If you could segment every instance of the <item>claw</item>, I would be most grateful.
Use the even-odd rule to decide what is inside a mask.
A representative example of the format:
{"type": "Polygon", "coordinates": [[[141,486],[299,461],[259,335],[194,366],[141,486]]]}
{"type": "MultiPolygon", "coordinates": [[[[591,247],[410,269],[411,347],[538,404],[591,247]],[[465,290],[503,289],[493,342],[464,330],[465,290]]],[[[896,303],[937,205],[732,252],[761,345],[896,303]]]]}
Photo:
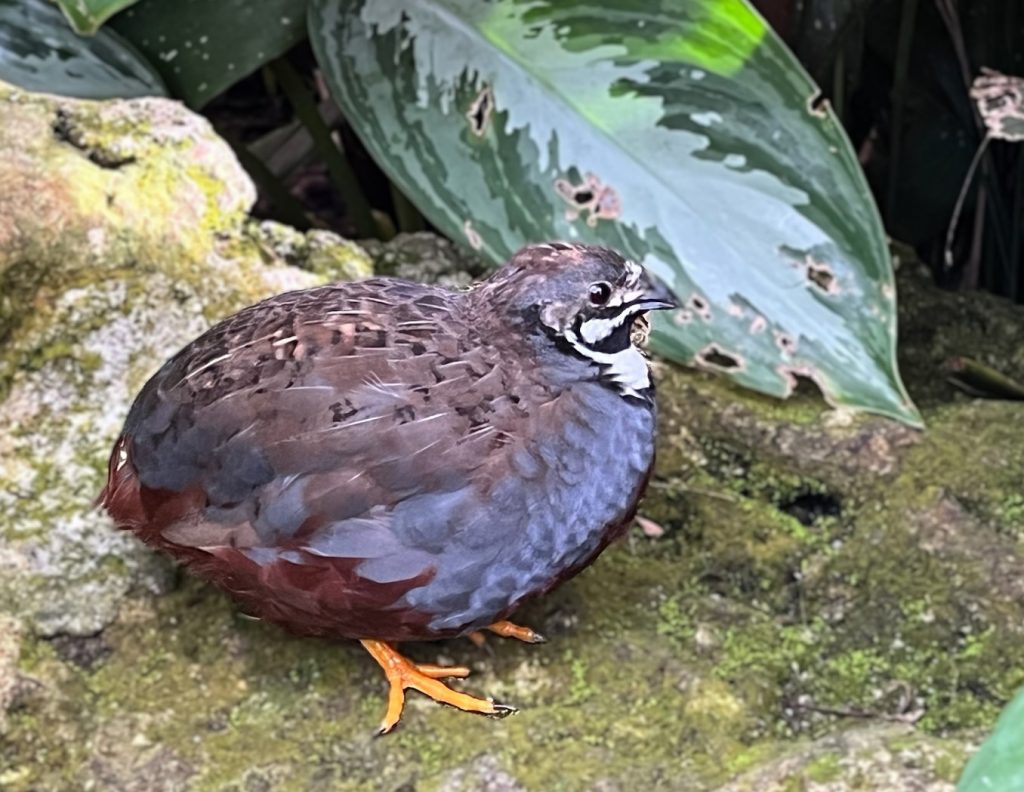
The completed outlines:
{"type": "Polygon", "coordinates": [[[545,643],[547,640],[544,636],[528,627],[520,626],[508,621],[499,621],[488,627],[487,629],[494,633],[503,637],[510,637],[527,643],[536,644],[545,643]]]}
{"type": "Polygon", "coordinates": [[[406,688],[415,689],[437,701],[465,711],[500,717],[504,717],[515,711],[514,707],[499,704],[451,689],[438,680],[444,678],[464,678],[471,672],[466,667],[448,667],[429,664],[415,664],[404,657],[390,644],[380,641],[367,639],[360,641],[384,671],[390,686],[386,714],[376,735],[380,736],[391,732],[399,721],[404,707],[406,688]]]}

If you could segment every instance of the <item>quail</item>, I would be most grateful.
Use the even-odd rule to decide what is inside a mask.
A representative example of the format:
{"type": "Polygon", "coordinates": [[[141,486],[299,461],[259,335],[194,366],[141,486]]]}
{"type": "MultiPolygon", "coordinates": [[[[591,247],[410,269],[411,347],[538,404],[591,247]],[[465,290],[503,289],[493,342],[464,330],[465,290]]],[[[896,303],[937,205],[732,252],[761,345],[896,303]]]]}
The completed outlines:
{"type": "Polygon", "coordinates": [[[384,670],[390,689],[382,734],[397,725],[408,688],[463,710],[501,716],[511,708],[452,689],[441,679],[469,675],[466,668],[416,664],[401,656],[395,643],[477,635],[482,630],[537,643],[540,635],[506,620],[525,600],[548,592],[587,566],[632,520],[654,461],[655,403],[647,358],[636,342],[649,311],[675,306],[673,294],[639,265],[606,248],[556,242],[525,247],[487,279],[462,292],[388,277],[338,283],[274,296],[221,321],[169,359],[138,393],[110,457],[107,483],[99,499],[116,524],[176,558],[240,602],[247,612],[301,634],[359,640],[384,670]]]}

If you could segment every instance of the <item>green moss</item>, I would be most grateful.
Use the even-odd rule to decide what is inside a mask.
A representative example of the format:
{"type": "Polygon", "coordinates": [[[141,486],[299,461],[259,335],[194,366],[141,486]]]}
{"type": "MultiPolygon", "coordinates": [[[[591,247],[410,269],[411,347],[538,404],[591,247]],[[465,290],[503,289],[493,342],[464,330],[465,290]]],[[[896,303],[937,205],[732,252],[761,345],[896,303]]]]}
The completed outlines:
{"type": "Polygon", "coordinates": [[[816,783],[825,784],[836,780],[842,775],[842,768],[839,762],[839,757],[833,754],[825,754],[808,764],[803,773],[807,779],[816,783]]]}
{"type": "Polygon", "coordinates": [[[582,704],[593,696],[595,691],[587,682],[587,670],[586,663],[580,658],[574,657],[571,650],[567,650],[563,655],[563,660],[568,664],[571,675],[571,681],[569,689],[568,703],[572,705],[582,704]]]}
{"type": "Polygon", "coordinates": [[[936,757],[932,766],[935,776],[940,780],[950,784],[955,784],[960,777],[969,758],[966,750],[957,746],[950,745],[936,757]]]}
{"type": "Polygon", "coordinates": [[[696,633],[696,625],[693,617],[695,608],[694,604],[685,602],[683,597],[676,594],[667,598],[658,605],[657,633],[671,640],[677,644],[686,647],[690,646],[696,633]]]}
{"type": "Polygon", "coordinates": [[[22,666],[46,678],[63,677],[69,708],[49,719],[30,709],[16,713],[13,766],[32,766],[32,775],[11,790],[60,785],[80,768],[85,756],[64,750],[54,730],[62,717],[84,730],[75,739],[89,745],[86,729],[101,730],[133,713],[144,714],[143,739],[169,748],[180,760],[205,769],[193,785],[200,790],[240,783],[255,761],[259,769],[284,764],[291,768],[284,788],[305,789],[324,772],[337,780],[338,788],[365,788],[389,780],[400,786],[412,767],[428,789],[450,769],[491,751],[529,788],[578,788],[602,779],[630,777],[632,761],[642,752],[649,766],[638,775],[638,783],[654,784],[666,773],[677,773],[682,756],[702,778],[721,778],[719,760],[748,749],[736,737],[744,731],[747,713],[729,687],[709,677],[692,684],[672,649],[651,630],[623,632],[645,622],[642,607],[623,607],[623,602],[643,603],[659,584],[674,577],[672,563],[647,563],[636,580],[629,574],[642,565],[621,547],[548,604],[587,611],[579,633],[553,636],[549,645],[535,647],[497,640],[493,657],[463,642],[408,647],[413,656],[434,660],[439,652],[480,669],[462,687],[481,692],[513,691],[516,677],[542,678],[545,694],[510,719],[488,722],[440,708],[411,692],[402,729],[383,741],[369,737],[383,712],[385,687],[381,673],[355,645],[292,638],[270,626],[239,619],[224,597],[194,581],[104,633],[113,650],[107,663],[92,673],[60,662],[44,642],[29,641],[22,666]],[[39,764],[33,758],[60,750],[61,765],[39,764]],[[625,618],[622,629],[600,617],[603,612],[625,618]],[[523,672],[537,662],[540,671],[523,672]]]}
{"type": "Polygon", "coordinates": [[[307,235],[307,245],[305,251],[305,260],[300,265],[329,281],[355,279],[368,277],[373,274],[373,266],[368,254],[357,244],[323,231],[310,231],[307,235]]]}
{"type": "MultiPolygon", "coordinates": [[[[979,724],[992,717],[1000,698],[1018,681],[1008,659],[1021,654],[1019,635],[1003,626],[1015,611],[984,599],[988,627],[978,627],[964,596],[975,602],[990,586],[981,569],[958,561],[954,569],[923,547],[910,525],[891,520],[893,501],[913,510],[931,509],[949,490],[921,488],[901,477],[867,484],[843,499],[843,513],[804,525],[782,510],[798,492],[824,492],[822,482],[752,461],[718,440],[713,463],[658,480],[644,510],[667,529],[656,542],[637,536],[607,552],[593,568],[522,618],[548,631],[551,643],[536,648],[493,639],[493,656],[460,642],[408,647],[416,658],[472,664],[476,672],[461,687],[524,706],[520,713],[503,721],[484,721],[436,707],[412,692],[402,729],[382,741],[369,737],[383,710],[385,685],[377,669],[356,646],[291,638],[266,625],[240,620],[222,597],[195,582],[157,601],[154,613],[106,631],[115,652],[98,672],[73,671],[65,689],[77,704],[62,717],[101,728],[131,713],[148,713],[142,734],[200,769],[196,789],[243,788],[249,775],[287,768],[281,788],[303,789],[317,781],[343,789],[409,783],[437,789],[454,767],[469,767],[482,754],[492,755],[527,788],[587,788],[609,777],[652,786],[685,772],[695,785],[712,785],[778,755],[779,740],[828,730],[835,719],[820,710],[857,710],[893,714],[906,691],[926,709],[921,724],[934,732],[979,724]],[[544,614],[572,614],[559,630],[544,624],[544,614]]],[[[33,766],[33,777],[13,784],[15,790],[57,779],[57,770],[39,770],[32,757],[45,755],[79,768],[85,757],[57,746],[51,733],[62,720],[29,710],[14,714],[18,767],[33,766]]],[[[70,671],[44,651],[31,665],[45,676],[70,671]]],[[[813,761],[809,777],[824,779],[836,769],[832,758],[813,761]]],[[[985,499],[1006,483],[995,478],[977,492],[985,499]]],[[[961,759],[950,756],[940,772],[954,774],[961,759]]]]}

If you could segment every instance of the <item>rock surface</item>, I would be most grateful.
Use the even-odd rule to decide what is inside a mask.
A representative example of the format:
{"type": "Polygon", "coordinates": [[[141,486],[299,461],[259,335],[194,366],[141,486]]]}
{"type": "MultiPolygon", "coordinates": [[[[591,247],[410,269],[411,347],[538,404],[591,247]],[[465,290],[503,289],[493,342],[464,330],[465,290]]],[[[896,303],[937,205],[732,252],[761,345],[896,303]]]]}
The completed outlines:
{"type": "MultiPolygon", "coordinates": [[[[492,638],[483,652],[464,641],[408,646],[414,658],[468,664],[476,672],[464,686],[523,708],[505,721],[478,720],[411,695],[402,729],[385,739],[371,738],[384,706],[384,680],[354,644],[299,639],[240,616],[229,601],[116,533],[90,506],[103,478],[106,455],[132,396],[161,360],[215,319],[268,293],[367,271],[368,257],[351,243],[246,220],[253,188],[203,121],[170,102],[140,101],[95,105],[27,95],[0,86],[0,150],[18,153],[0,160],[0,670],[0,789],[225,790],[387,789],[460,790],[949,790],[979,736],[1024,677],[1016,660],[1024,654],[1021,541],[1024,536],[1024,430],[1015,404],[967,399],[946,386],[937,366],[950,353],[983,357],[1020,376],[1022,310],[983,297],[975,301],[934,291],[907,269],[901,273],[903,368],[929,427],[923,434],[879,418],[828,411],[814,393],[781,403],[744,392],[704,374],[659,367],[661,426],[659,470],[642,511],[647,521],[576,580],[520,615],[551,639],[538,648],[492,638]]],[[[443,241],[423,235],[368,247],[380,271],[449,279],[473,264],[443,241]]]]}
{"type": "Polygon", "coordinates": [[[19,615],[38,635],[89,635],[106,627],[133,585],[160,592],[169,584],[169,566],[143,552],[131,538],[112,532],[105,518],[90,507],[105,478],[103,458],[134,393],[165,357],[204,329],[214,319],[268,295],[338,277],[369,273],[369,258],[350,243],[245,220],[256,193],[230,151],[203,119],[163,99],[93,104],[32,95],[0,86],[0,269],[0,530],[0,608],[19,615]]]}

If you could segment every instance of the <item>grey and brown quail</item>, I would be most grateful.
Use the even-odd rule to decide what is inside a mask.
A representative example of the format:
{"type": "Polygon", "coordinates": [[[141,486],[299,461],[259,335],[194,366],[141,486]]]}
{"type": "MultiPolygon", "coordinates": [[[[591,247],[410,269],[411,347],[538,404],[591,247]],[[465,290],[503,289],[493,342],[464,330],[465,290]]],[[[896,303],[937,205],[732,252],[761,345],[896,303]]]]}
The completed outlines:
{"type": "Polygon", "coordinates": [[[396,651],[395,642],[447,638],[486,629],[525,640],[539,640],[537,633],[504,620],[526,599],[549,591],[587,566],[631,522],[654,462],[655,404],[647,359],[632,337],[648,311],[674,306],[670,292],[638,266],[609,249],[561,243],[527,246],[488,279],[463,292],[389,278],[339,283],[273,296],[222,321],[167,361],[138,394],[113,451],[102,502],[117,524],[170,554],[238,600],[251,613],[300,633],[360,640],[385,670],[391,690],[382,733],[398,723],[407,687],[464,710],[499,715],[511,709],[453,690],[438,680],[468,674],[468,669],[413,664],[396,651]]]}

